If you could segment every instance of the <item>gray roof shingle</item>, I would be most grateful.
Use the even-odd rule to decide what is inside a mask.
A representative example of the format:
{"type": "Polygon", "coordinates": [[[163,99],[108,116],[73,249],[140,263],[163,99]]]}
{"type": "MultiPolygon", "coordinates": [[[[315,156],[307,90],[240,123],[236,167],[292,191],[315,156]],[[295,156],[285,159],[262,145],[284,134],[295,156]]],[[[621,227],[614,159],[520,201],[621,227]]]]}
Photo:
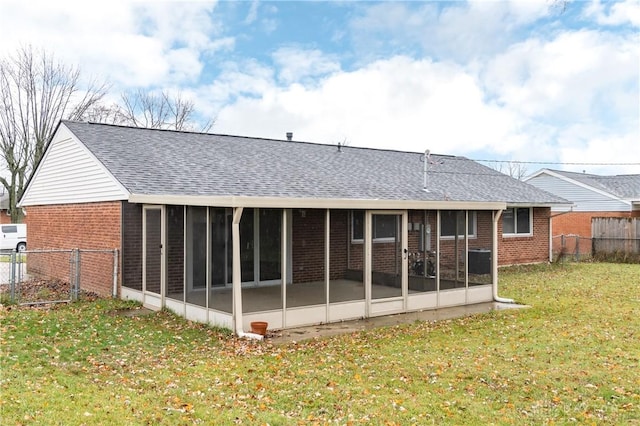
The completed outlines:
{"type": "Polygon", "coordinates": [[[553,172],[582,183],[599,190],[604,191],[623,199],[640,200],[640,174],[618,175],[598,175],[582,173],[553,170],[553,172]]]}
{"type": "Polygon", "coordinates": [[[63,122],[128,191],[135,194],[158,195],[244,196],[298,198],[376,200],[465,201],[520,203],[538,205],[562,204],[568,201],[463,157],[432,155],[435,164],[429,164],[428,185],[429,192],[423,191],[423,153],[348,147],[312,143],[116,126],[112,125],[67,121],[63,122]]]}

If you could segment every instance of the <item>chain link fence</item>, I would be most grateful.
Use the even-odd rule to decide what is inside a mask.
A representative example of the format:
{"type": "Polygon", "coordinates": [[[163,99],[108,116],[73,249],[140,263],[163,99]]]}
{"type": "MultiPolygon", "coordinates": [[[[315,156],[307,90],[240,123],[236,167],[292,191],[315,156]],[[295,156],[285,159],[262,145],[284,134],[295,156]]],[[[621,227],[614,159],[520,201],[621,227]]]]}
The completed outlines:
{"type": "Polygon", "coordinates": [[[71,250],[29,250],[22,252],[0,252],[0,302],[27,305],[49,304],[74,301],[81,297],[92,297],[109,294],[115,295],[118,270],[118,250],[96,250],[75,249],[71,250]]]}
{"type": "Polygon", "coordinates": [[[640,239],[634,238],[596,238],[588,237],[572,234],[553,235],[552,242],[553,261],[584,261],[588,260],[609,261],[627,263],[640,263],[640,239]]]}

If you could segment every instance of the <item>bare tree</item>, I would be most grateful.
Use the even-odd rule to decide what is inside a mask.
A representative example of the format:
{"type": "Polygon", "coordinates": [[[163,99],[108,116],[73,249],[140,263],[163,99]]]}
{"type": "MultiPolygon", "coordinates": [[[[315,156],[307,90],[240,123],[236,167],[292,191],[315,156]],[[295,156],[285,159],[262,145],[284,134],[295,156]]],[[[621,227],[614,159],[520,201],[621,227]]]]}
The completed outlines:
{"type": "MultiPolygon", "coordinates": [[[[139,127],[180,130],[196,130],[197,126],[194,119],[195,109],[193,101],[187,100],[179,93],[173,96],[164,90],[158,94],[143,90],[139,90],[131,94],[127,93],[122,94],[122,107],[119,107],[119,114],[124,124],[139,127]]],[[[210,130],[214,123],[213,119],[202,125],[199,130],[205,132],[210,130]]]]}
{"type": "Polygon", "coordinates": [[[516,179],[521,180],[528,175],[528,171],[526,167],[521,162],[513,161],[509,161],[505,162],[496,162],[488,166],[502,173],[510,176],[516,179]]]}
{"type": "Polygon", "coordinates": [[[5,163],[7,176],[0,176],[0,181],[9,194],[9,211],[13,222],[18,222],[22,213],[16,209],[17,202],[22,195],[26,181],[42,156],[45,147],[60,119],[80,119],[88,110],[102,99],[108,86],[91,81],[86,88],[81,88],[80,72],[78,68],[68,67],[57,61],[44,51],[36,51],[30,46],[19,49],[14,56],[0,59],[0,155],[5,163]]]}

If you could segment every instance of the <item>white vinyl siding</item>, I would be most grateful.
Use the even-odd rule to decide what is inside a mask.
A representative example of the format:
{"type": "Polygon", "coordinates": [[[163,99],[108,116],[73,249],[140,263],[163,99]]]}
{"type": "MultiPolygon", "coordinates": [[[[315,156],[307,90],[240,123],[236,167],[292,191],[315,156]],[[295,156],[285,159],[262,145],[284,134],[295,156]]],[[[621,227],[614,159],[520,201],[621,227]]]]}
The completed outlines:
{"type": "MultiPolygon", "coordinates": [[[[575,203],[572,211],[579,212],[585,212],[600,211],[604,212],[621,211],[631,211],[630,203],[622,200],[614,196],[574,183],[552,176],[543,173],[526,181],[527,183],[575,203]]],[[[565,207],[560,208],[552,208],[552,211],[556,211],[569,210],[565,207]]]]}
{"type": "Polygon", "coordinates": [[[123,200],[128,198],[128,193],[122,186],[68,130],[61,125],[45,154],[30,184],[21,201],[21,206],[59,204],[123,200]]]}

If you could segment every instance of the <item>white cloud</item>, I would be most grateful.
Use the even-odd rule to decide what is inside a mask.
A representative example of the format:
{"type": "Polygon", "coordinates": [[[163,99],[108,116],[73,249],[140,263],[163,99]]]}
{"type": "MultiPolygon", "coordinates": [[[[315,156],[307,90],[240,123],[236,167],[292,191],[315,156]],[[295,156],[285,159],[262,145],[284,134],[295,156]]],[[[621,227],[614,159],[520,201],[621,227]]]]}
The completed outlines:
{"type": "Polygon", "coordinates": [[[390,48],[401,49],[407,46],[419,46],[426,55],[436,58],[443,57],[464,61],[474,57],[483,57],[499,51],[510,42],[509,36],[523,27],[549,14],[549,4],[545,1],[475,2],[450,2],[446,3],[426,2],[417,7],[415,3],[393,2],[385,2],[363,9],[363,13],[352,20],[351,25],[354,35],[355,42],[361,51],[383,51],[390,48]],[[371,41],[373,35],[381,35],[375,43],[371,41]]]}
{"type": "Polygon", "coordinates": [[[248,25],[252,24],[256,21],[258,14],[259,1],[257,0],[253,0],[250,7],[249,11],[244,21],[245,24],[248,25]]]}
{"type": "Polygon", "coordinates": [[[584,125],[565,130],[560,138],[559,151],[561,161],[567,163],[590,163],[586,165],[568,165],[566,170],[581,171],[597,174],[639,174],[638,166],[624,165],[610,166],[606,163],[616,164],[623,163],[637,163],[640,158],[640,143],[638,143],[638,133],[613,133],[608,129],[600,127],[584,125]]]}
{"type": "Polygon", "coordinates": [[[603,5],[600,0],[593,0],[589,6],[584,10],[584,15],[589,18],[594,18],[596,22],[602,25],[610,25],[612,26],[630,24],[636,26],[640,26],[640,3],[636,0],[626,0],[622,2],[608,3],[607,6],[603,5]]]}
{"type": "Polygon", "coordinates": [[[275,51],[272,56],[279,71],[277,76],[284,84],[289,84],[303,80],[307,80],[311,77],[323,76],[340,70],[340,64],[336,59],[323,54],[320,50],[314,49],[315,50],[300,49],[292,47],[284,47],[275,51]]]}
{"type": "Polygon", "coordinates": [[[115,1],[109,2],[83,3],[71,1],[34,1],[25,2],[7,1],[2,5],[4,13],[0,13],[0,37],[3,41],[0,54],[11,54],[20,45],[30,45],[47,50],[65,63],[82,64],[82,73],[99,76],[108,80],[118,87],[146,87],[154,85],[170,85],[176,79],[194,80],[202,70],[203,64],[201,57],[203,52],[211,53],[232,44],[229,38],[216,38],[217,30],[215,22],[210,16],[215,4],[211,2],[184,3],[115,1]]]}
{"type": "Polygon", "coordinates": [[[522,142],[517,130],[517,117],[502,109],[483,103],[483,94],[476,80],[457,65],[398,57],[387,60],[380,60],[356,71],[336,73],[324,80],[320,86],[312,88],[295,85],[284,88],[271,87],[262,97],[244,97],[223,108],[218,116],[216,131],[249,135],[282,138],[286,131],[294,131],[296,139],[327,143],[348,140],[352,145],[420,151],[429,148],[435,152],[447,153],[477,150],[491,146],[499,147],[506,142],[518,147],[522,142]]]}
{"type": "Polygon", "coordinates": [[[638,112],[638,78],[640,59],[640,48],[633,38],[592,31],[563,32],[550,41],[531,39],[514,45],[504,53],[494,58],[488,65],[484,80],[490,93],[497,98],[500,104],[533,119],[541,118],[559,123],[599,120],[601,116],[623,118],[638,112]]]}

